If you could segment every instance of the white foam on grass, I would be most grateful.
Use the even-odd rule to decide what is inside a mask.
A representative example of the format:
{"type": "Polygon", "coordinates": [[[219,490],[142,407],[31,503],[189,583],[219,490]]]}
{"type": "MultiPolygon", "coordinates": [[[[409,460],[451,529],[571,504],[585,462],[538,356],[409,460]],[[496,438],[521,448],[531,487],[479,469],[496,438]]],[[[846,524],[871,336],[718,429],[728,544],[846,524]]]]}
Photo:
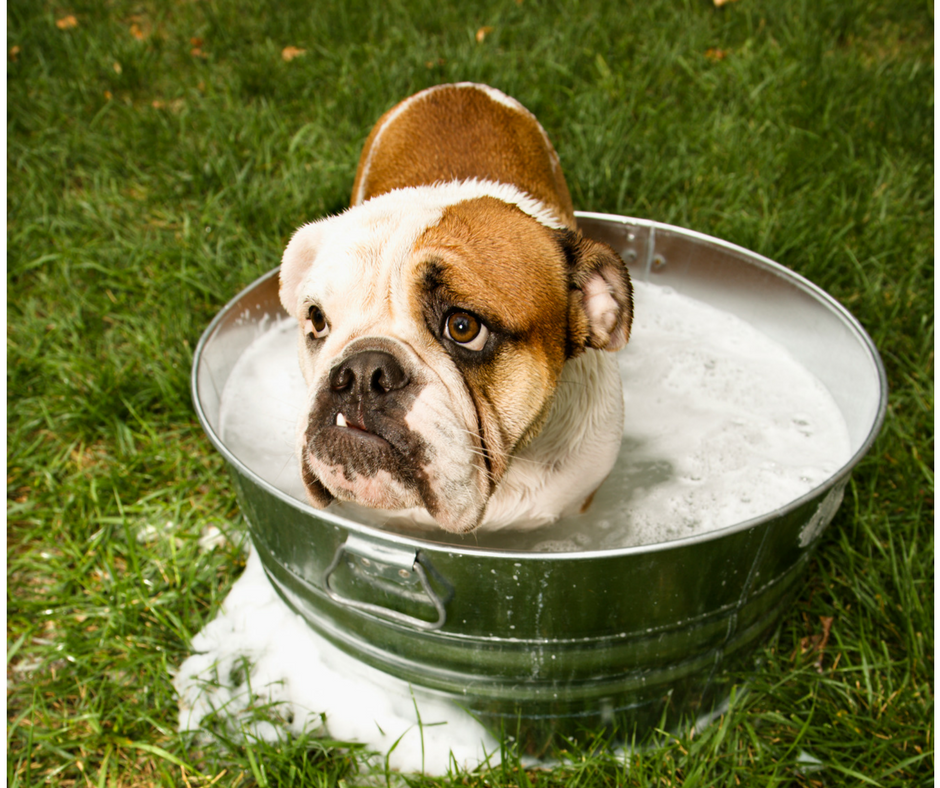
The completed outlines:
{"type": "Polygon", "coordinates": [[[336,741],[362,743],[395,771],[445,775],[452,765],[471,770],[482,763],[499,764],[499,743],[474,719],[458,705],[370,667],[345,654],[312,630],[277,594],[265,574],[259,556],[251,550],[245,570],[233,586],[216,617],[192,639],[192,655],[183,662],[173,680],[179,696],[179,730],[197,732],[211,714],[227,722],[232,732],[275,742],[285,736],[317,731],[336,741]],[[277,717],[256,714],[257,707],[270,704],[277,717]]]}

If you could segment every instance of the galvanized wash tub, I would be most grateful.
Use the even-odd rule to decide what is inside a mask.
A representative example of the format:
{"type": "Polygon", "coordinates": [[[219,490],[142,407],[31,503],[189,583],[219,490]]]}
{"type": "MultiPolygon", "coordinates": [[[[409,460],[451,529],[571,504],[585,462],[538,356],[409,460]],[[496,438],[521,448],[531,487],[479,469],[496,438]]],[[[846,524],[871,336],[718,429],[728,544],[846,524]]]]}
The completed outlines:
{"type": "Polygon", "coordinates": [[[837,510],[851,471],[874,441],[885,415],[887,389],[884,368],[870,338],[845,309],[814,285],[777,264],[741,248],[701,234],[655,222],[583,212],[577,216],[585,234],[610,244],[625,258],[635,280],[656,282],[740,317],[780,343],[826,386],[847,421],[852,457],[823,484],[778,510],[705,534],[652,545],[592,551],[549,553],[480,547],[464,537],[418,538],[380,529],[310,507],[256,475],[222,440],[219,419],[222,390],[237,360],[265,328],[280,317],[277,271],[267,274],[232,300],[207,328],[196,350],[192,380],[195,405],[206,434],[226,459],[253,543],[276,590],[314,629],[354,657],[420,687],[452,697],[492,728],[520,734],[528,751],[540,751],[554,736],[614,723],[627,735],[704,712],[727,693],[727,673],[744,668],[755,647],[767,637],[791,602],[818,538],[837,510]]]}

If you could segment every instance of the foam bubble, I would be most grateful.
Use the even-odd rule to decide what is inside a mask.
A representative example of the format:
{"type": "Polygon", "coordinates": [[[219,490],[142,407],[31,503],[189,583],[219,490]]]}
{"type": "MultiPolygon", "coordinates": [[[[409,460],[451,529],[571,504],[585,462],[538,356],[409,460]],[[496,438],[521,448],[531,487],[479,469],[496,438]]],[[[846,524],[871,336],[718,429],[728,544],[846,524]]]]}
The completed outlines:
{"type": "Polygon", "coordinates": [[[219,433],[227,447],[246,466],[270,483],[301,501],[306,501],[295,449],[297,425],[305,399],[305,386],[297,360],[297,324],[293,318],[284,318],[259,335],[237,361],[224,387],[221,399],[219,433]]]}

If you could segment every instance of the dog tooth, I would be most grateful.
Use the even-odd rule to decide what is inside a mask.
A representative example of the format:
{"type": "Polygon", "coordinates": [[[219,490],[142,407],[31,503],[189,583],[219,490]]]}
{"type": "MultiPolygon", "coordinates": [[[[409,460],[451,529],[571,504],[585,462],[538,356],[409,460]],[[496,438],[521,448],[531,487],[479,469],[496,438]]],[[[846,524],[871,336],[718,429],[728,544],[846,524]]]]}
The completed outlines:
{"type": "Polygon", "coordinates": [[[336,417],[336,426],[347,427],[347,422],[345,418],[341,412],[339,412],[336,417]]]}

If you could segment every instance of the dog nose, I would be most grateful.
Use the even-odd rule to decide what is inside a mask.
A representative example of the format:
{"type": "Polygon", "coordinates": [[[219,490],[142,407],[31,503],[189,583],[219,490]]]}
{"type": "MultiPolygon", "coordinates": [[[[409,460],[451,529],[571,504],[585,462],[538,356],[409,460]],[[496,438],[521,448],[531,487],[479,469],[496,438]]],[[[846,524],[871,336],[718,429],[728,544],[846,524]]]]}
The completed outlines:
{"type": "Polygon", "coordinates": [[[358,393],[362,396],[381,395],[404,388],[409,382],[409,377],[394,356],[384,351],[361,351],[350,356],[331,371],[329,378],[331,388],[336,392],[358,393]]]}

